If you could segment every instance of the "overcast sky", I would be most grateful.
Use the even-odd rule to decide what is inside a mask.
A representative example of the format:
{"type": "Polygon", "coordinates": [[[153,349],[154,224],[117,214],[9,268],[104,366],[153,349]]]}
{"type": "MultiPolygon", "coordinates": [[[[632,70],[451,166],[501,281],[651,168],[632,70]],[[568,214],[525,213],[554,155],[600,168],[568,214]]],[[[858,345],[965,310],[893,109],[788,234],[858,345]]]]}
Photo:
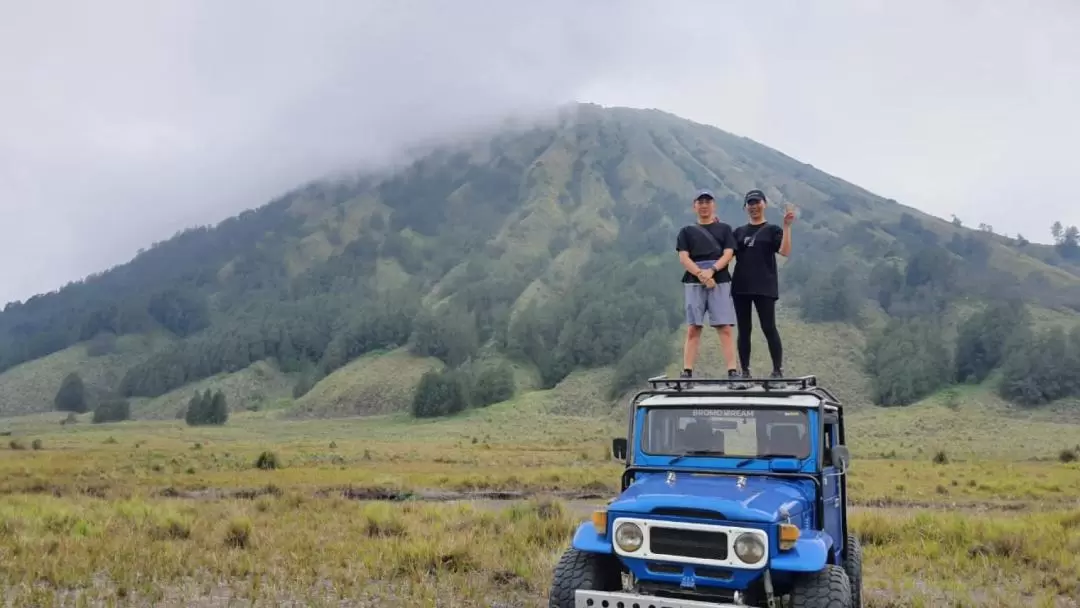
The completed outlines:
{"type": "Polygon", "coordinates": [[[367,0],[338,2],[105,0],[90,3],[0,0],[0,302],[28,297],[128,259],[138,250],[187,226],[216,222],[328,171],[380,161],[425,136],[471,131],[508,112],[534,112],[567,100],[659,108],[755,139],[881,194],[947,218],[954,212],[970,226],[989,222],[998,231],[1046,242],[1053,219],[1080,224],[1080,201],[1073,189],[1080,164],[1073,149],[1080,138],[1080,4],[1071,0],[916,1],[646,2],[556,0],[545,2],[367,0]]]}

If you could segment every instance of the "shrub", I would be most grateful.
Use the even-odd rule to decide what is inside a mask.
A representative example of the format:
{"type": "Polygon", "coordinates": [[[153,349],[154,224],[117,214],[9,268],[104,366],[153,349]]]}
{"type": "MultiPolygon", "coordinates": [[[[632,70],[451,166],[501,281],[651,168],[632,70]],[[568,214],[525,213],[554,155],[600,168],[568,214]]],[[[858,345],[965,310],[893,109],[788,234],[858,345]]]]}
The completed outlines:
{"type": "Polygon", "coordinates": [[[260,454],[255,463],[255,467],[262,470],[273,470],[279,468],[280,464],[278,458],[274,452],[269,451],[265,451],[260,454]]]}

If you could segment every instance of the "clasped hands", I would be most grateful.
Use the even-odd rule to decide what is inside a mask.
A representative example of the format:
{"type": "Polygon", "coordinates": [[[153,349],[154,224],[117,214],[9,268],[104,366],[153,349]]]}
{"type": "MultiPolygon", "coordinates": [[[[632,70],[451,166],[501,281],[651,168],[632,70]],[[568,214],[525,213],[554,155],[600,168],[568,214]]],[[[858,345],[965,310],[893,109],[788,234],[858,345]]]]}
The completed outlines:
{"type": "Polygon", "coordinates": [[[712,288],[716,287],[716,282],[713,277],[717,271],[713,268],[701,270],[697,271],[697,276],[700,282],[708,288],[712,288]]]}

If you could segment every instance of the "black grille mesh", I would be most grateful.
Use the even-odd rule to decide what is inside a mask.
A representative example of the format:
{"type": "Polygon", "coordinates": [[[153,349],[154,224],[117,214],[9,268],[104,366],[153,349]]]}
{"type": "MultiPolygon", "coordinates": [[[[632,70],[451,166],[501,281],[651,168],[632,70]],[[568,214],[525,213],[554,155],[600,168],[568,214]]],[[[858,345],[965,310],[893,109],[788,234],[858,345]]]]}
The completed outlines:
{"type": "Polygon", "coordinates": [[[727,542],[727,534],[723,532],[718,532],[655,527],[650,529],[650,549],[651,553],[715,560],[726,560],[728,555],[727,542]]]}

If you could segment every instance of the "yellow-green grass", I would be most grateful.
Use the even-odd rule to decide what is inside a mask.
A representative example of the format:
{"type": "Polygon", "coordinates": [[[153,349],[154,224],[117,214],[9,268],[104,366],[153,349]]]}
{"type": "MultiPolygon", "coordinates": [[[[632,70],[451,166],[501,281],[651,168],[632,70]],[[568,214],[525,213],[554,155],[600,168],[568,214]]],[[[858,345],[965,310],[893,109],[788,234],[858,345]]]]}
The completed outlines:
{"type": "Polygon", "coordinates": [[[904,407],[854,409],[848,413],[849,443],[864,457],[894,456],[929,459],[942,450],[949,458],[976,461],[991,456],[1016,460],[1057,458],[1062,451],[1080,445],[1080,418],[1074,404],[1058,403],[1050,412],[1043,408],[1026,409],[1010,405],[1000,399],[989,385],[985,385],[955,387],[938,393],[921,402],[904,407]]]}
{"type": "MultiPolygon", "coordinates": [[[[552,413],[542,395],[562,398],[596,384],[576,376],[561,387],[445,420],[416,421],[403,414],[333,420],[282,420],[272,412],[237,412],[225,427],[188,427],[178,420],[59,425],[60,413],[1,420],[0,429],[11,433],[0,447],[0,577],[16,605],[45,604],[76,593],[104,600],[120,597],[177,605],[233,599],[320,605],[347,599],[382,605],[432,605],[436,595],[462,606],[518,605],[544,607],[553,564],[588,511],[617,492],[621,465],[608,457],[610,437],[623,431],[623,420],[617,415],[572,416],[552,413]],[[519,492],[532,502],[499,501],[374,503],[345,497],[370,497],[372,487],[400,492],[501,490],[519,492]],[[260,471],[254,464],[264,451],[274,452],[280,468],[260,471]]],[[[849,485],[853,527],[864,541],[867,606],[1007,606],[1020,597],[1031,605],[1064,606],[1078,584],[1080,464],[1059,462],[1050,441],[1038,451],[1048,459],[1034,462],[1003,441],[967,441],[963,427],[979,420],[970,406],[954,408],[931,401],[909,410],[860,408],[848,432],[856,458],[849,485]],[[914,437],[889,435],[909,420],[943,420],[927,434],[948,447],[942,463],[933,462],[937,450],[904,448],[914,437]]],[[[1010,419],[1005,413],[987,413],[984,424],[1002,436],[1037,437],[1047,423],[1010,419]]],[[[1053,426],[1055,443],[1077,437],[1076,425],[1053,426]]]]}
{"type": "MultiPolygon", "coordinates": [[[[560,501],[540,500],[498,508],[466,504],[373,503],[287,493],[248,500],[181,501],[166,499],[99,500],[87,497],[19,496],[0,502],[0,574],[15,605],[30,605],[76,594],[105,601],[120,598],[180,604],[227,598],[274,604],[291,600],[319,606],[336,601],[366,599],[381,605],[433,605],[436,597],[460,606],[488,606],[502,601],[544,607],[553,565],[582,516],[560,501]]],[[[1017,515],[969,517],[959,513],[884,511],[852,514],[852,526],[864,544],[865,597],[867,606],[1009,606],[1022,599],[1030,606],[1062,606],[1075,592],[1080,544],[1080,512],[1057,511],[1017,515]]]]}
{"type": "MultiPolygon", "coordinates": [[[[460,491],[502,490],[538,493],[563,491],[593,495],[614,495],[622,466],[608,457],[609,438],[619,430],[612,423],[571,417],[524,415],[520,421],[501,420],[499,415],[452,422],[412,423],[400,419],[285,422],[241,417],[222,428],[190,428],[179,421],[141,422],[99,426],[82,423],[55,428],[16,427],[6,440],[18,442],[25,450],[5,450],[0,461],[0,492],[48,492],[69,495],[84,493],[118,497],[149,496],[167,489],[222,488],[229,491],[274,486],[312,494],[344,488],[383,488],[414,492],[435,489],[460,491]],[[254,470],[254,462],[266,450],[275,452],[281,468],[274,471],[254,470]],[[43,450],[33,450],[34,439],[41,440],[43,450]]],[[[1076,504],[1080,495],[1080,463],[1007,461],[993,454],[968,461],[936,463],[932,453],[918,460],[864,459],[857,452],[850,482],[851,501],[860,505],[944,505],[960,507],[1036,509],[1051,505],[1076,504]]]]}
{"type": "Polygon", "coordinates": [[[1044,607],[1076,606],[1080,593],[1080,509],[1006,515],[884,510],[852,514],[852,527],[861,539],[864,550],[864,596],[866,605],[884,607],[984,606],[1002,607],[1020,605],[1044,607]]]}

